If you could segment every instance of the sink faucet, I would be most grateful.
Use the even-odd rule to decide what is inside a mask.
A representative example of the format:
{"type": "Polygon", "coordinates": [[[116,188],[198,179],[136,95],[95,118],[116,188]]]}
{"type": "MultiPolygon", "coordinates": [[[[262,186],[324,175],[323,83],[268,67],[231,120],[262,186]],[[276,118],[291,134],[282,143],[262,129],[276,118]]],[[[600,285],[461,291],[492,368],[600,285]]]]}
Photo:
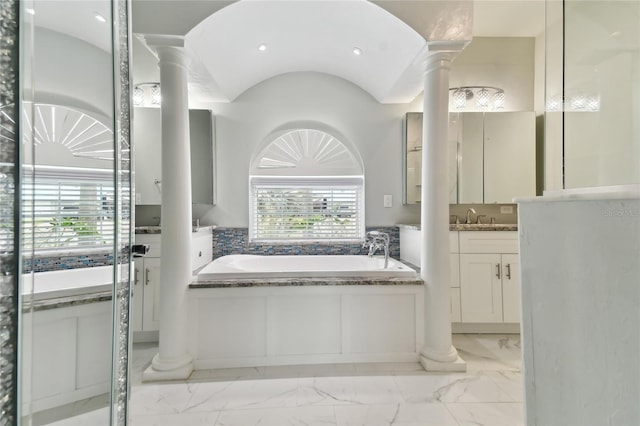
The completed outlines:
{"type": "Polygon", "coordinates": [[[368,256],[372,257],[377,249],[384,249],[385,261],[384,268],[386,269],[388,266],[389,254],[389,249],[390,237],[388,233],[377,231],[371,231],[366,233],[366,236],[362,248],[369,248],[368,256]]]}
{"type": "Polygon", "coordinates": [[[482,217],[486,217],[486,215],[477,215],[476,220],[476,224],[482,224],[481,219],[482,217]]]}
{"type": "Polygon", "coordinates": [[[466,219],[465,223],[468,224],[472,224],[470,216],[471,213],[476,214],[476,213],[475,209],[469,207],[466,213],[466,219]]]}

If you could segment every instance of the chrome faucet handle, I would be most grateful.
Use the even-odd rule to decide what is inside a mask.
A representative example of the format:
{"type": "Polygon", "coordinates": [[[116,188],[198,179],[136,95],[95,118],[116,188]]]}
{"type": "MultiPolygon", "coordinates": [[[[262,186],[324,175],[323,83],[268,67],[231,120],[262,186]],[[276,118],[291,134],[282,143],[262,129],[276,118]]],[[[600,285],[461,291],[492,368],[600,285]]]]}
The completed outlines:
{"type": "Polygon", "coordinates": [[[482,217],[486,217],[486,215],[477,215],[476,220],[476,224],[482,224],[481,219],[482,217]]]}
{"type": "Polygon", "coordinates": [[[460,224],[460,220],[458,216],[454,214],[455,215],[450,215],[450,222],[452,219],[452,223],[456,224],[460,224]]]}

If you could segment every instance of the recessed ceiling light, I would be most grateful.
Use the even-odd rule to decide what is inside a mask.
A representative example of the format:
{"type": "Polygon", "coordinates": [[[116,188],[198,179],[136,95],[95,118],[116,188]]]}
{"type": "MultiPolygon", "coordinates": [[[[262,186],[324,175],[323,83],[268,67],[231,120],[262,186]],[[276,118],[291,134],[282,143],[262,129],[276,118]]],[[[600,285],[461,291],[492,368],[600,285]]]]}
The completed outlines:
{"type": "Polygon", "coordinates": [[[107,22],[106,18],[99,13],[95,12],[94,15],[95,19],[99,21],[100,22],[105,23],[107,22]]]}
{"type": "Polygon", "coordinates": [[[263,43],[258,46],[258,50],[263,52],[267,50],[267,45],[263,43]]]}
{"type": "Polygon", "coordinates": [[[25,8],[25,12],[31,15],[35,15],[35,10],[32,8],[25,8]]]}
{"type": "Polygon", "coordinates": [[[354,55],[358,56],[362,54],[362,50],[360,48],[356,47],[354,47],[352,51],[354,55]]]}

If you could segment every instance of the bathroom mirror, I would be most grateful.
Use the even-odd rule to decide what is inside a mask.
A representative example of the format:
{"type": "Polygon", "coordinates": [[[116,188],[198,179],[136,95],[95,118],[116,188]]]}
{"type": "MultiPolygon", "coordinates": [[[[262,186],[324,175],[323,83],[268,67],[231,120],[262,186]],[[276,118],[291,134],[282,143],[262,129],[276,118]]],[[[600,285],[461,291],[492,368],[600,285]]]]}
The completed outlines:
{"type": "MultiPolygon", "coordinates": [[[[535,116],[533,112],[466,112],[449,114],[449,129],[447,142],[449,146],[449,198],[451,204],[490,203],[512,203],[515,197],[535,196],[536,192],[535,116]]],[[[422,113],[407,113],[405,117],[403,145],[403,196],[405,204],[419,204],[421,188],[422,113]]]]}

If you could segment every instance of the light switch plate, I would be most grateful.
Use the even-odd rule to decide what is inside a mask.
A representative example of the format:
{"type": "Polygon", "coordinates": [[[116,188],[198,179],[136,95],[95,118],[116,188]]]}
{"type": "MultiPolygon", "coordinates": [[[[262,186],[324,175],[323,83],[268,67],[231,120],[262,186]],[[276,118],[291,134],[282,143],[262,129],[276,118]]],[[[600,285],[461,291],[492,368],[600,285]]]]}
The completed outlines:
{"type": "Polygon", "coordinates": [[[387,208],[391,208],[392,206],[392,195],[384,195],[384,207],[387,208]]]}
{"type": "Polygon", "coordinates": [[[500,213],[503,214],[513,214],[513,206],[500,206],[500,213]]]}

